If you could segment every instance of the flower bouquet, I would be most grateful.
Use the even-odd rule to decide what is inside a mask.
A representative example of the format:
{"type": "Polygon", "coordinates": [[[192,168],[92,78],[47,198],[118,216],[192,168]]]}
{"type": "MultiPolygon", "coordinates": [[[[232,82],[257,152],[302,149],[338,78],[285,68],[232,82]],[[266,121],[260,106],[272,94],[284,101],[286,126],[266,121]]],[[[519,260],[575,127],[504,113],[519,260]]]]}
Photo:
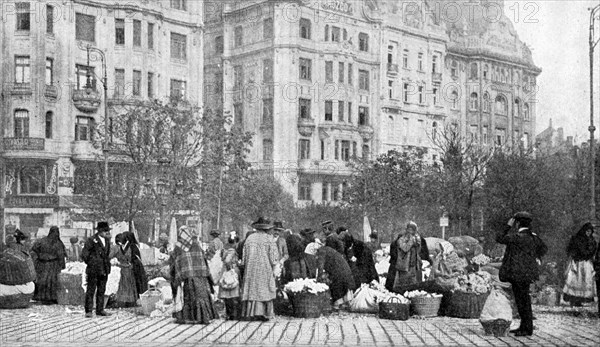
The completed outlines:
{"type": "Polygon", "coordinates": [[[302,278],[304,279],[297,279],[285,285],[284,290],[289,296],[293,306],[294,316],[300,318],[318,318],[331,305],[329,291],[329,286],[323,283],[319,283],[314,279],[302,278]]]}
{"type": "Polygon", "coordinates": [[[479,272],[463,275],[457,278],[448,301],[448,307],[446,307],[446,315],[451,317],[466,318],[478,318],[481,312],[489,294],[492,288],[492,277],[488,272],[480,271],[479,272]]]}

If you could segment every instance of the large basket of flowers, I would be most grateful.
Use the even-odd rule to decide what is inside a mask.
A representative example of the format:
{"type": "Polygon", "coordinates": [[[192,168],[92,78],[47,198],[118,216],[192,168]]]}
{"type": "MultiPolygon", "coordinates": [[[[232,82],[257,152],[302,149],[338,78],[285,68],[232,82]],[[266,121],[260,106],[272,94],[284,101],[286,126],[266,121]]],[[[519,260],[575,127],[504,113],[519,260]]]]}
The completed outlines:
{"type": "Polygon", "coordinates": [[[447,306],[445,309],[445,314],[450,317],[465,318],[479,318],[491,289],[491,274],[481,271],[476,273],[460,276],[447,301],[447,306]]]}
{"type": "Polygon", "coordinates": [[[424,317],[433,317],[438,316],[439,311],[441,302],[443,295],[435,293],[430,293],[420,290],[413,291],[404,293],[404,297],[410,299],[411,312],[416,315],[424,317]]]}
{"type": "Polygon", "coordinates": [[[292,303],[294,316],[300,318],[315,318],[320,317],[323,312],[328,308],[324,304],[328,299],[327,293],[329,292],[329,288],[326,284],[317,282],[313,279],[306,279],[297,279],[285,285],[284,290],[290,298],[292,303]]]}

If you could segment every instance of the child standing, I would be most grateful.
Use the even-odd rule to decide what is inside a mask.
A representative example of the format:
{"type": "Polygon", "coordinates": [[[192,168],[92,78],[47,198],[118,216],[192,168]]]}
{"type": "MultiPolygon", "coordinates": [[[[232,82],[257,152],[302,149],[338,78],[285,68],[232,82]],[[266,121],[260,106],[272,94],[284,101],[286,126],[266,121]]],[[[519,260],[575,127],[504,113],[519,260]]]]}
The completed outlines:
{"type": "Polygon", "coordinates": [[[240,277],[238,265],[238,256],[236,250],[239,239],[238,237],[232,235],[228,240],[228,242],[222,254],[223,265],[225,270],[219,282],[219,293],[218,297],[224,301],[226,309],[226,316],[228,320],[236,320],[240,319],[241,308],[240,301],[240,277]]]}

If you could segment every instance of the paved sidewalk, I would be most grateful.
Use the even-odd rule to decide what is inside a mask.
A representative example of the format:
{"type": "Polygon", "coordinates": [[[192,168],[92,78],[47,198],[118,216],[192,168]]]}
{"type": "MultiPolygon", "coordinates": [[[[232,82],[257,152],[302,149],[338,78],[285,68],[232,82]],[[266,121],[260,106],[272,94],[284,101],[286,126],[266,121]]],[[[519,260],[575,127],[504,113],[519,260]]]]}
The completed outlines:
{"type": "Polygon", "coordinates": [[[413,317],[407,321],[395,321],[378,319],[375,315],[363,315],[343,313],[317,319],[299,319],[280,317],[268,322],[244,322],[216,320],[209,325],[178,325],[170,318],[152,318],[136,315],[125,310],[113,311],[113,317],[85,319],[80,312],[72,313],[59,306],[52,311],[40,313],[33,308],[25,310],[0,310],[0,346],[33,346],[37,347],[52,346],[150,346],[221,345],[272,346],[279,345],[311,346],[334,345],[341,346],[523,346],[600,346],[600,319],[590,317],[591,307],[582,312],[567,308],[550,311],[546,308],[536,307],[534,312],[536,316],[534,336],[517,338],[512,336],[501,338],[485,336],[479,321],[443,317],[420,319],[413,317]]]}

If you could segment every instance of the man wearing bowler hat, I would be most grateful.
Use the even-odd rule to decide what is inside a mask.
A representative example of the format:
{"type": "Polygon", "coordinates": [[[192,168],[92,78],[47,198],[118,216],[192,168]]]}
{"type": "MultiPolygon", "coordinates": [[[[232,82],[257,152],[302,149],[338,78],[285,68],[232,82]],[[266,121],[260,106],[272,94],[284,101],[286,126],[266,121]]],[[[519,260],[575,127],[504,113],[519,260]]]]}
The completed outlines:
{"type": "Polygon", "coordinates": [[[536,234],[531,231],[532,216],[527,212],[518,212],[509,220],[506,227],[496,235],[496,242],[506,245],[506,249],[503,259],[499,274],[500,281],[505,282],[510,282],[511,284],[520,318],[521,320],[519,328],[511,331],[516,336],[531,336],[533,333],[533,318],[530,293],[530,284],[537,281],[540,273],[537,261],[546,254],[548,249],[544,242],[536,234]],[[517,233],[508,233],[514,226],[517,233]]]}
{"type": "Polygon", "coordinates": [[[96,229],[97,231],[95,235],[87,240],[82,252],[83,261],[87,264],[86,272],[87,282],[87,288],[85,300],[85,315],[87,319],[93,317],[92,311],[93,307],[94,295],[96,296],[96,316],[111,316],[104,309],[104,296],[108,277],[111,267],[109,260],[110,248],[110,228],[107,222],[98,222],[96,229]]]}

